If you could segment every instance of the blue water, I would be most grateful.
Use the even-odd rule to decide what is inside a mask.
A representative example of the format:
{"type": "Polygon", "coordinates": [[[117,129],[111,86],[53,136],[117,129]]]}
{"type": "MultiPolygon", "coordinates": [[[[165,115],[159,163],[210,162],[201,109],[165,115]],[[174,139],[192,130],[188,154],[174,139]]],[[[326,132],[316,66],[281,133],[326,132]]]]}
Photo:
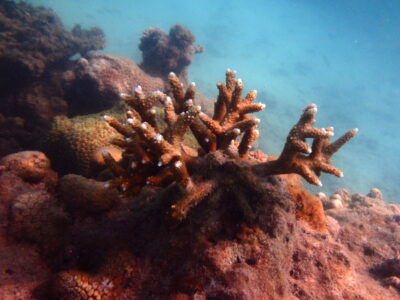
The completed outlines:
{"type": "Polygon", "coordinates": [[[190,77],[205,94],[215,97],[216,93],[215,83],[224,79],[225,68],[237,70],[247,89],[258,89],[260,100],[268,106],[260,115],[262,120],[259,147],[270,154],[279,155],[289,129],[296,122],[303,107],[309,103],[316,103],[319,108],[317,119],[319,127],[335,126],[336,136],[356,126],[360,129],[358,136],[337,153],[333,163],[345,173],[344,179],[337,179],[330,176],[322,176],[323,187],[318,189],[329,193],[338,188],[348,188],[355,192],[366,193],[372,187],[380,188],[388,201],[400,202],[400,154],[400,122],[398,116],[400,109],[400,0],[359,0],[345,1],[289,0],[273,1],[265,0],[253,1],[233,0],[229,1],[215,0],[189,1],[170,0],[148,1],[121,0],[117,1],[102,0],[31,0],[30,3],[52,7],[62,19],[67,29],[76,24],[87,26],[100,26],[105,32],[108,45],[104,52],[129,57],[140,63],[141,54],[137,46],[142,32],[149,27],[160,27],[166,31],[174,24],[181,23],[192,31],[197,37],[197,44],[205,46],[205,53],[196,56],[190,68],[190,77]]]}

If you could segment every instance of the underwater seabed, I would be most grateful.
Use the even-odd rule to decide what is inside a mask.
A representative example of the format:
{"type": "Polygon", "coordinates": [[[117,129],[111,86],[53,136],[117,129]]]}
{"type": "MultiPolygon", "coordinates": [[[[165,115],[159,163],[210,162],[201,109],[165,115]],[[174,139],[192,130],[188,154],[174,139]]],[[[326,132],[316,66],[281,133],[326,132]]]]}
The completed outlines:
{"type": "MultiPolygon", "coordinates": [[[[0,299],[70,300],[75,299],[223,300],[310,299],[397,299],[400,294],[400,205],[387,201],[386,191],[372,185],[362,193],[354,189],[359,185],[362,189],[378,177],[376,153],[382,146],[368,134],[380,129],[367,116],[353,110],[374,111],[378,121],[383,104],[376,108],[373,101],[355,107],[353,99],[374,94],[358,85],[368,77],[364,58],[350,60],[356,71],[344,64],[343,59],[354,54],[363,32],[335,20],[351,14],[354,25],[367,21],[359,17],[368,13],[349,4],[328,4],[340,9],[326,11],[319,4],[284,1],[278,4],[255,1],[250,6],[241,1],[193,4],[181,1],[154,1],[139,5],[122,1],[112,7],[105,1],[40,1],[55,7],[68,27],[49,9],[32,6],[24,2],[8,0],[0,3],[0,144],[0,299]],[[354,31],[358,34],[357,43],[346,49],[346,41],[354,31]],[[134,42],[128,31],[139,29],[134,42]],[[263,18],[253,19],[255,9],[263,18]],[[175,24],[178,15],[184,24],[175,24]],[[333,42],[337,50],[329,52],[333,42]]],[[[379,171],[386,176],[398,171],[393,164],[379,171]]],[[[392,76],[395,68],[389,66],[384,75],[392,76]]],[[[381,29],[369,21],[377,33],[381,29]]],[[[381,58],[381,53],[374,53],[374,58],[381,58]]]]}
{"type": "Polygon", "coordinates": [[[321,190],[330,193],[341,187],[365,193],[372,187],[380,188],[389,201],[398,202],[400,173],[399,168],[400,137],[398,129],[400,124],[396,114],[400,93],[397,82],[400,63],[398,54],[400,20],[396,12],[400,11],[400,4],[394,1],[371,1],[367,4],[363,1],[336,1],[332,4],[315,1],[254,1],[250,4],[244,1],[206,1],[187,2],[178,0],[168,1],[151,1],[138,3],[134,1],[118,1],[118,5],[105,1],[64,1],[36,0],[29,3],[51,6],[59,15],[69,29],[75,24],[86,26],[99,26],[105,31],[107,42],[105,52],[140,60],[137,43],[143,30],[150,26],[158,26],[166,30],[176,23],[182,23],[195,33],[198,43],[205,47],[204,53],[197,56],[190,68],[190,80],[195,81],[200,90],[211,98],[216,95],[214,84],[219,81],[221,72],[229,68],[237,70],[246,81],[245,90],[258,89],[259,99],[268,106],[261,116],[263,129],[259,143],[261,149],[277,156],[282,148],[286,133],[293,124],[293,120],[307,103],[316,103],[320,109],[318,124],[321,128],[335,124],[337,133],[357,126],[360,130],[356,143],[346,146],[346,154],[339,157],[335,163],[342,169],[345,175],[345,180],[324,179],[325,185],[321,190]]]}

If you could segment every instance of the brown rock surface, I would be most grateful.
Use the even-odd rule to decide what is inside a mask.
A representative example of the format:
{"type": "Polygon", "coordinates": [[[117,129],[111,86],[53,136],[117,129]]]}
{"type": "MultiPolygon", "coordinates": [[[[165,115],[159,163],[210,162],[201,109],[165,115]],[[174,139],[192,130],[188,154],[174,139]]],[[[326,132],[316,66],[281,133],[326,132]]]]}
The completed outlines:
{"type": "Polygon", "coordinates": [[[57,179],[57,175],[51,168],[49,159],[43,153],[36,151],[23,151],[8,155],[0,159],[0,165],[4,166],[5,170],[11,172],[17,176],[21,179],[27,182],[34,184],[41,184],[50,185],[55,183],[57,179]]]}
{"type": "Polygon", "coordinates": [[[85,58],[81,58],[75,66],[73,70],[67,71],[64,75],[64,85],[66,92],[66,97],[71,105],[72,114],[81,114],[97,112],[112,107],[116,102],[120,101],[120,93],[128,93],[134,88],[139,85],[146,91],[164,90],[164,82],[159,78],[150,76],[143,71],[131,60],[127,58],[97,53],[91,53],[85,58]]]}

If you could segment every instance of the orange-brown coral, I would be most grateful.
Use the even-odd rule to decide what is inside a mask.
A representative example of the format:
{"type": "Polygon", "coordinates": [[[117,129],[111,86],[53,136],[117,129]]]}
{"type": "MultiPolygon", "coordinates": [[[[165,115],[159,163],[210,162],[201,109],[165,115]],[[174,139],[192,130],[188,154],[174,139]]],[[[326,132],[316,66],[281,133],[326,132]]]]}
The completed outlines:
{"type": "Polygon", "coordinates": [[[314,103],[305,108],[297,124],[293,127],[288,136],[283,150],[278,159],[269,161],[261,164],[255,167],[264,174],[268,175],[281,174],[296,173],[300,175],[312,184],[322,186],[322,184],[318,178],[322,172],[329,173],[338,177],[342,177],[343,173],[333,166],[329,164],[331,156],[336,152],[356,134],[359,129],[354,129],[349,131],[333,143],[330,143],[330,137],[333,136],[333,127],[318,129],[311,126],[315,123],[315,115],[317,111],[317,107],[314,103]],[[306,142],[306,138],[313,138],[313,143],[311,148],[306,142]]]}
{"type": "MultiPolygon", "coordinates": [[[[182,144],[182,136],[190,128],[201,147],[200,153],[220,151],[232,157],[248,158],[252,144],[258,136],[257,124],[259,120],[248,114],[265,109],[263,104],[255,103],[256,91],[251,91],[242,99],[243,81],[235,78],[236,73],[228,69],[226,73],[226,84],[218,83],[219,93],[212,118],[201,112],[199,107],[192,105],[196,94],[194,83],[185,90],[175,73],[170,73],[169,78],[173,99],[160,92],[155,92],[146,96],[141,87],[137,87],[132,95],[122,95],[130,109],[127,113],[127,120],[124,124],[109,116],[104,116],[107,122],[126,138],[116,139],[112,142],[125,150],[122,164],[118,164],[108,152],[104,152],[104,160],[116,177],[109,186],[119,186],[126,193],[138,193],[145,184],[160,185],[166,186],[173,182],[178,186],[185,196],[172,207],[174,215],[182,217],[186,214],[188,208],[209,193],[213,184],[204,184],[200,181],[194,185],[191,176],[191,168],[200,161],[193,150],[188,151],[186,146],[182,144]],[[158,102],[164,103],[164,116],[167,127],[162,133],[158,128],[153,107],[158,102]]],[[[330,164],[330,157],[355,135],[357,130],[350,131],[333,143],[328,142],[333,133],[333,128],[318,129],[311,126],[315,123],[316,105],[312,104],[306,107],[300,119],[290,132],[281,155],[278,159],[270,159],[266,162],[258,163],[253,158],[249,161],[255,172],[264,176],[293,173],[299,174],[312,184],[321,185],[318,177],[322,171],[341,177],[342,173],[330,164]],[[306,142],[306,137],[314,140],[311,148],[306,142]]]]}
{"type": "Polygon", "coordinates": [[[314,229],[321,232],[326,232],[326,218],[324,212],[323,206],[319,198],[308,191],[304,188],[300,180],[300,177],[294,174],[281,175],[282,179],[283,178],[290,197],[296,207],[296,218],[308,224],[314,229]]]}
{"type": "Polygon", "coordinates": [[[57,274],[53,280],[51,290],[52,299],[69,300],[108,300],[119,299],[114,290],[115,286],[112,279],[106,278],[94,278],[84,272],[71,270],[57,274]]]}

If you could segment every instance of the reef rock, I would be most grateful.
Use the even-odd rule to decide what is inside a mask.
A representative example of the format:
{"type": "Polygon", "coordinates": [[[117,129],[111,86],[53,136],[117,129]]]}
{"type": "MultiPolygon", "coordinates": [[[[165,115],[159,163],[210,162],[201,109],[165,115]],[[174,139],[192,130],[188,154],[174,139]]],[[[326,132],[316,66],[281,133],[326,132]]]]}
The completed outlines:
{"type": "Polygon", "coordinates": [[[164,82],[159,78],[153,77],[142,71],[131,59],[96,53],[90,53],[87,57],[79,59],[73,70],[67,71],[64,75],[64,86],[66,93],[66,97],[71,106],[71,110],[72,114],[84,114],[98,112],[111,107],[120,100],[120,93],[129,93],[133,87],[140,85],[145,91],[164,90],[164,82]]]}
{"type": "Polygon", "coordinates": [[[0,299],[33,299],[33,292],[43,281],[48,279],[51,274],[49,266],[39,255],[38,248],[42,249],[42,254],[53,252],[56,238],[60,232],[57,228],[58,220],[66,220],[61,210],[58,209],[51,191],[54,191],[57,175],[51,170],[48,159],[41,153],[32,151],[17,153],[4,157],[0,162],[0,268],[2,272],[0,279],[0,299]],[[58,215],[62,218],[53,218],[58,215]]]}
{"type": "Polygon", "coordinates": [[[89,51],[103,48],[105,44],[103,32],[99,28],[83,29],[78,25],[71,31],[66,30],[58,17],[52,10],[42,7],[35,7],[23,1],[15,1],[5,0],[0,2],[0,107],[0,112],[7,121],[3,123],[0,117],[0,155],[8,154],[20,150],[32,149],[36,137],[48,124],[54,116],[68,113],[68,104],[64,97],[64,93],[61,82],[62,75],[72,64],[71,57],[75,55],[86,55],[89,51]],[[9,121],[17,118],[23,121],[23,125],[15,126],[9,121]]]}
{"type": "Polygon", "coordinates": [[[57,179],[57,174],[51,169],[49,160],[43,153],[36,151],[24,151],[8,155],[0,159],[0,166],[3,166],[4,170],[10,172],[14,174],[26,182],[34,184],[44,184],[49,188],[51,184],[55,183],[57,179]]]}
{"type": "Polygon", "coordinates": [[[17,87],[26,80],[39,77],[43,75],[45,71],[53,65],[64,61],[76,54],[86,55],[88,51],[103,48],[105,44],[103,32],[98,28],[93,28],[88,30],[84,30],[78,25],[70,32],[65,29],[57,15],[51,10],[43,7],[34,7],[24,2],[18,3],[12,1],[6,0],[1,2],[0,7],[0,24],[1,30],[0,35],[2,41],[0,47],[0,89],[2,93],[12,87],[17,87]]]}

